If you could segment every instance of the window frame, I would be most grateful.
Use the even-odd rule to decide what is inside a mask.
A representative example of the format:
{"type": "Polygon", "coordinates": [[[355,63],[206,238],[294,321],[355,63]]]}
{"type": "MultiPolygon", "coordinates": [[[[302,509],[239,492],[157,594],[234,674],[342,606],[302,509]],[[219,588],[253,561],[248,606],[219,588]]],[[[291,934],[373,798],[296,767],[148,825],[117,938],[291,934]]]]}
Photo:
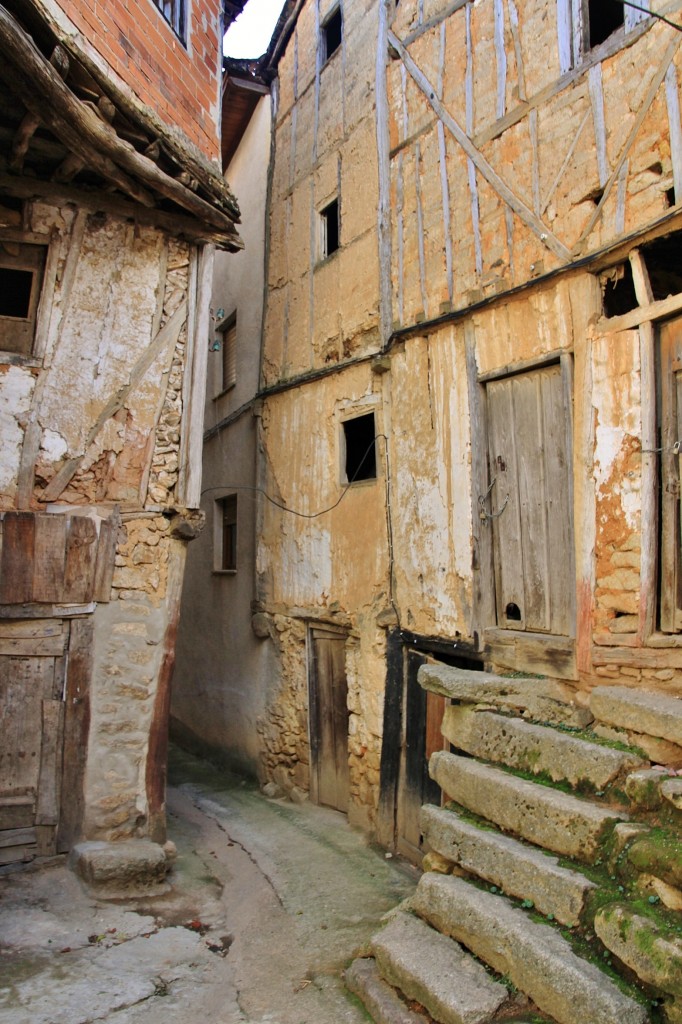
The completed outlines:
{"type": "Polygon", "coordinates": [[[220,336],[220,386],[218,390],[218,397],[234,389],[238,380],[237,364],[238,344],[237,312],[236,310],[216,327],[216,331],[220,336]]]}
{"type": "MultiPolygon", "coordinates": [[[[557,22],[559,46],[560,68],[562,74],[576,68],[592,54],[604,48],[615,49],[619,48],[618,38],[623,39],[642,22],[651,19],[651,11],[640,11],[634,8],[623,6],[623,22],[605,39],[594,46],[590,46],[590,4],[600,0],[557,0],[557,22]]],[[[650,0],[637,0],[642,7],[650,6],[650,0]]]]}
{"type": "Polygon", "coordinates": [[[188,37],[189,5],[189,0],[150,0],[164,21],[168,25],[179,40],[186,46],[188,37]],[[167,8],[170,9],[170,14],[165,13],[167,8]]]}
{"type": "Polygon", "coordinates": [[[340,198],[338,193],[328,200],[318,213],[319,221],[319,262],[323,262],[331,258],[341,247],[341,211],[340,198]],[[330,252],[329,245],[329,240],[330,236],[329,225],[331,219],[330,212],[334,207],[336,216],[335,245],[330,252]]]}
{"type": "Polygon", "coordinates": [[[337,4],[325,18],[320,27],[320,35],[322,51],[322,58],[321,62],[322,66],[326,65],[342,48],[344,35],[343,31],[344,27],[344,20],[341,5],[337,4]],[[332,51],[329,50],[329,39],[330,29],[336,22],[338,18],[338,42],[332,51]]]}
{"type": "Polygon", "coordinates": [[[231,492],[218,497],[214,501],[214,562],[213,573],[220,575],[236,575],[238,570],[238,519],[239,511],[238,494],[231,492]]]}
{"type": "Polygon", "coordinates": [[[345,410],[340,418],[339,451],[340,485],[344,487],[356,486],[364,484],[372,484],[378,481],[380,473],[380,465],[376,443],[379,435],[377,416],[377,408],[373,406],[368,408],[364,406],[345,410]],[[351,480],[348,474],[348,439],[346,425],[355,421],[372,416],[373,420],[374,436],[374,475],[356,478],[351,480]]]}
{"type": "Polygon", "coordinates": [[[8,315],[0,315],[0,362],[34,363],[39,356],[39,323],[41,319],[42,303],[45,282],[48,275],[48,261],[50,253],[50,243],[41,236],[37,237],[30,233],[12,231],[0,232],[0,278],[3,270],[26,272],[32,274],[31,288],[28,303],[27,315],[20,317],[8,315]],[[7,337],[14,332],[25,335],[23,342],[12,347],[7,347],[7,337]],[[14,253],[6,247],[17,248],[19,252],[14,253]]]}

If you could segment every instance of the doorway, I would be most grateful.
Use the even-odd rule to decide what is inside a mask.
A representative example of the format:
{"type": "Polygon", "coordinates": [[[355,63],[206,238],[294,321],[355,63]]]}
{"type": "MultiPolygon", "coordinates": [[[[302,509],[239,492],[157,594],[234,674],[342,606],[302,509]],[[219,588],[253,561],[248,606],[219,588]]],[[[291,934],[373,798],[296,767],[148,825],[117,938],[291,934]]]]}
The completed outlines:
{"type": "Polygon", "coordinates": [[[325,626],[309,628],[309,718],[311,761],[311,798],[313,802],[347,813],[349,800],[348,693],[345,662],[346,631],[325,626]]]}
{"type": "Polygon", "coordinates": [[[571,637],[574,633],[574,560],[573,541],[570,390],[562,364],[556,363],[486,383],[489,489],[482,512],[492,530],[496,628],[503,629],[571,637]]]}

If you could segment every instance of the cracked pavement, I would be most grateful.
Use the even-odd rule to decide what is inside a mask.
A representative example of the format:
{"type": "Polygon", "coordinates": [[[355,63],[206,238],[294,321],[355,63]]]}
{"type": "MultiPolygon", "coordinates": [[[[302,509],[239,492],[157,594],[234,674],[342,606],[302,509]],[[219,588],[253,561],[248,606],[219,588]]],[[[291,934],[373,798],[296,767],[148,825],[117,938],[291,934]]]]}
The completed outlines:
{"type": "Polygon", "coordinates": [[[349,827],[344,816],[329,809],[266,799],[255,785],[175,750],[172,760],[168,802],[169,836],[179,849],[169,894],[151,899],[109,902],[90,896],[63,862],[0,875],[0,1024],[89,1024],[96,1021],[129,1024],[358,1024],[369,1018],[344,988],[341,974],[359,948],[369,939],[381,916],[413,891],[418,875],[413,868],[369,846],[365,836],[349,827]]]}

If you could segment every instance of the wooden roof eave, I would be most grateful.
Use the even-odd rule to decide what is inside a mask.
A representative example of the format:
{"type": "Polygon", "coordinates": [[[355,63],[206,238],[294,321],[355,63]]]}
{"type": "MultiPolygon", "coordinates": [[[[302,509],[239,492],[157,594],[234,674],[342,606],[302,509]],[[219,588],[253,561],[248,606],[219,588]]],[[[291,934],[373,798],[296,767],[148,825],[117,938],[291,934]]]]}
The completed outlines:
{"type": "MultiPolygon", "coordinates": [[[[5,6],[0,6],[0,79],[27,113],[28,120],[47,129],[66,149],[71,166],[83,167],[102,178],[107,188],[114,187],[135,203],[150,210],[159,202],[169,201],[194,218],[219,247],[234,251],[243,247],[236,228],[239,217],[238,207],[224,179],[207,161],[201,162],[187,152],[179,153],[177,143],[162,128],[159,122],[146,124],[139,111],[135,111],[135,119],[151,142],[159,141],[158,152],[168,152],[180,173],[175,178],[162,169],[155,161],[118,135],[112,124],[117,103],[108,98],[112,113],[104,117],[98,105],[81,101],[67,85],[69,58],[59,45],[48,60],[5,6]]],[[[59,168],[54,177],[59,181],[59,168]]]]}

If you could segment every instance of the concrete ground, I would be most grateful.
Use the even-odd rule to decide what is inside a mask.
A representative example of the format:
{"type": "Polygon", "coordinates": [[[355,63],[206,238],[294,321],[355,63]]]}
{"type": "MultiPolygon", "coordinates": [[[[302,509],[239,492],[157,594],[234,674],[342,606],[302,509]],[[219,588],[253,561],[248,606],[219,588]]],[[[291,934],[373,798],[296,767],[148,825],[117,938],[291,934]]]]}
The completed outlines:
{"type": "Polygon", "coordinates": [[[345,991],[340,974],[371,935],[381,915],[413,891],[417,878],[413,868],[370,847],[363,836],[349,827],[344,816],[328,809],[269,800],[253,785],[176,751],[172,761],[168,802],[169,836],[179,849],[170,894],[147,901],[104,902],[89,896],[63,862],[0,876],[0,1024],[87,1024],[97,1021],[125,1024],[360,1024],[368,1019],[358,1003],[345,991]]]}

